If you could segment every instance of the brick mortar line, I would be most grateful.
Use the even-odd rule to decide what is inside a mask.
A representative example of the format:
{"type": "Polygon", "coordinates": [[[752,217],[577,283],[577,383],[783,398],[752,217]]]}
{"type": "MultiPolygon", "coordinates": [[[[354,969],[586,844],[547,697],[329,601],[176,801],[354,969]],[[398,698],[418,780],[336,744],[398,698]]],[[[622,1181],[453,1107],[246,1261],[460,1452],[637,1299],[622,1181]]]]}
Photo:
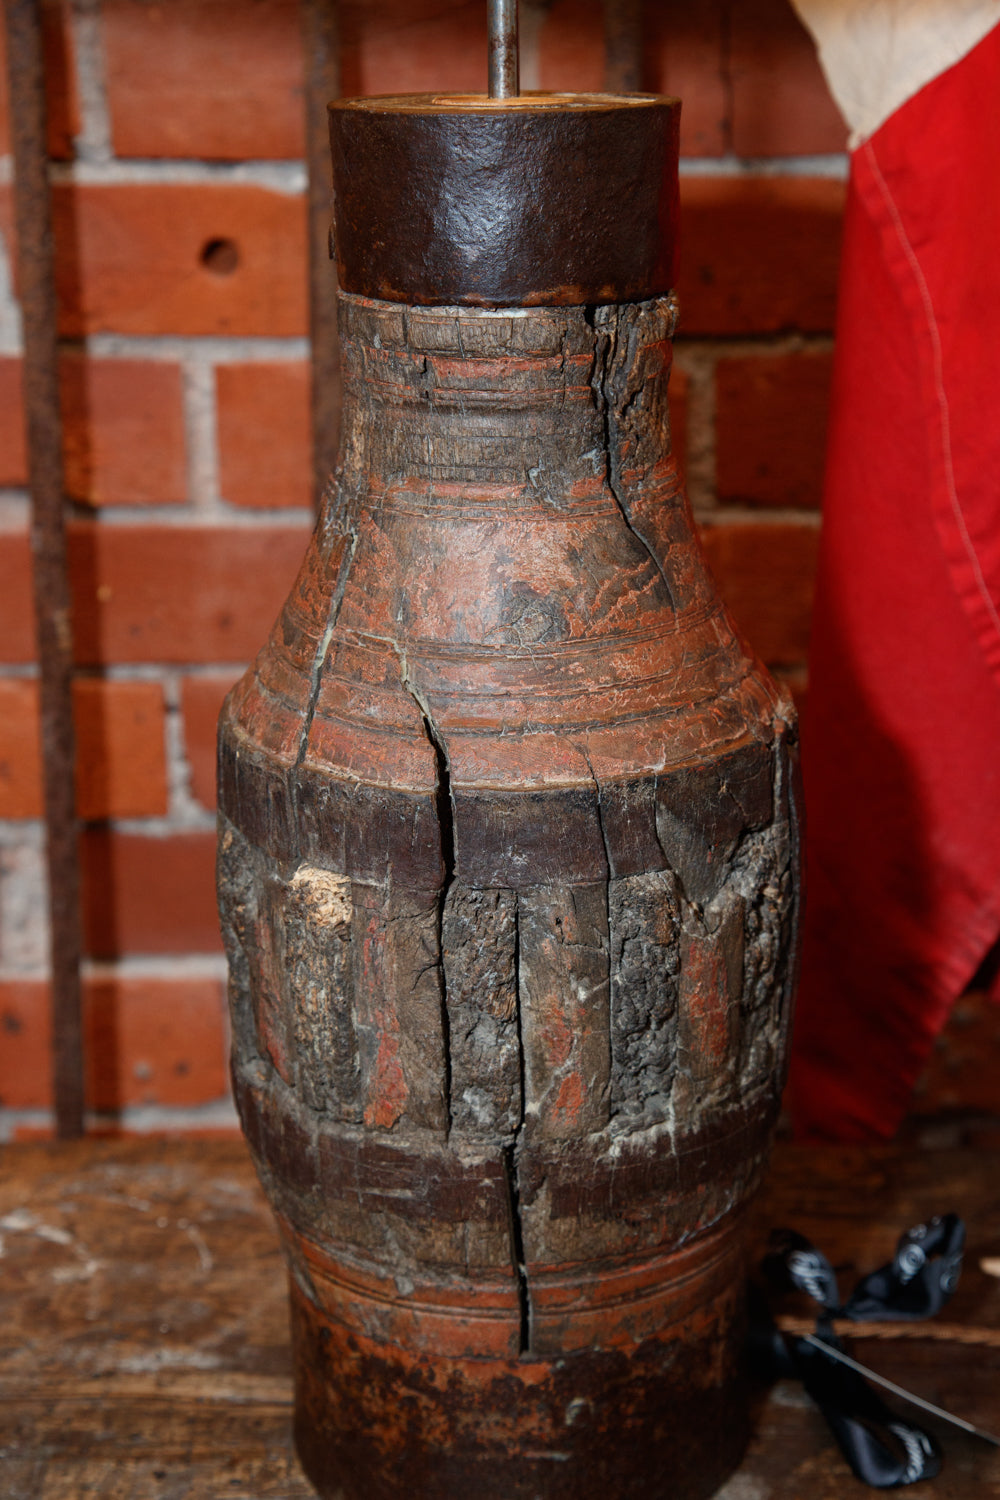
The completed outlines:
{"type": "Polygon", "coordinates": [[[108,100],[101,12],[101,0],[74,0],[70,16],[73,61],[81,128],[74,138],[74,145],[81,161],[94,163],[110,161],[112,154],[110,113],[108,100]]]}
{"type": "Polygon", "coordinates": [[[15,1132],[19,1128],[54,1130],[54,1114],[51,1110],[41,1109],[10,1109],[0,1106],[0,1144],[8,1144],[14,1140],[15,1132]]]}
{"type": "Polygon", "coordinates": [[[79,347],[91,358],[169,360],[177,362],[197,358],[211,364],[296,361],[307,361],[310,354],[309,339],[302,337],[200,335],[135,335],[112,333],[91,334],[79,342],[66,341],[66,348],[79,347]]]}
{"type": "MultiPolygon", "coordinates": [[[[164,1131],[211,1129],[239,1129],[239,1121],[231,1098],[225,1096],[200,1106],[127,1106],[112,1114],[86,1113],[86,1127],[101,1128],[109,1124],[125,1132],[137,1134],[157,1134],[164,1131]]],[[[0,1109],[0,1143],[11,1143],[18,1128],[49,1129],[55,1125],[53,1111],[44,1109],[0,1109]]]]}
{"type": "Polygon", "coordinates": [[[173,675],[180,679],[191,677],[233,676],[246,670],[247,662],[215,662],[205,663],[145,662],[85,664],[77,666],[76,675],[81,678],[94,678],[117,682],[161,682],[167,677],[173,675]]]}
{"type": "MultiPolygon", "coordinates": [[[[100,828],[111,833],[164,841],[183,834],[214,832],[216,828],[216,813],[191,799],[179,810],[166,813],[144,816],[81,819],[81,829],[100,828]]],[[[20,843],[33,842],[40,836],[34,832],[38,820],[33,818],[15,819],[0,819],[0,849],[17,847],[20,843]],[[24,830],[28,836],[19,835],[13,830],[24,830]]]]}
{"type": "MultiPolygon", "coordinates": [[[[62,340],[60,348],[96,360],[142,360],[179,363],[197,360],[212,366],[261,363],[292,363],[309,361],[309,339],[295,337],[195,335],[137,335],[101,333],[79,340],[62,340]]],[[[675,340],[675,359],[679,369],[684,367],[684,355],[690,350],[720,358],[766,357],[786,354],[831,352],[836,344],[832,331],[799,330],[726,335],[679,332],[675,340]]],[[[0,357],[18,357],[21,348],[7,352],[0,346],[0,357]]]]}
{"type": "MultiPolygon", "coordinates": [[[[248,663],[244,662],[194,663],[85,663],[77,664],[74,674],[77,680],[120,682],[153,682],[162,683],[170,676],[181,678],[197,677],[206,678],[238,675],[244,671],[248,663]]],[[[37,663],[0,663],[0,680],[36,680],[38,673],[37,663]]]]}
{"type": "Polygon", "coordinates": [[[228,676],[233,680],[245,671],[248,663],[244,660],[238,661],[175,663],[158,663],[154,662],[85,664],[77,667],[76,676],[83,678],[96,678],[111,681],[162,682],[167,676],[174,675],[179,679],[194,677],[206,678],[228,676]]]}
{"type": "Polygon", "coordinates": [[[109,529],[117,528],[125,530],[147,527],[200,530],[215,529],[224,530],[310,528],[315,524],[315,515],[309,508],[297,507],[266,509],[235,505],[220,498],[209,497],[200,503],[192,501],[178,502],[172,505],[142,505],[88,506],[84,503],[73,504],[72,515],[73,522],[93,522],[109,529]]]}
{"type": "Polygon", "coordinates": [[[25,826],[15,828],[5,819],[0,839],[0,965],[4,971],[20,976],[45,970],[49,960],[49,936],[43,830],[39,820],[29,820],[25,826]]]}
{"type": "Polygon", "coordinates": [[[111,158],[107,160],[54,161],[51,168],[51,180],[55,183],[84,187],[121,186],[251,186],[292,198],[303,197],[307,185],[305,163],[300,160],[274,160],[204,161],[192,159],[159,158],[141,159],[111,158]]]}
{"type": "MultiPolygon", "coordinates": [[[[147,529],[246,531],[302,530],[304,546],[315,517],[309,510],[266,511],[258,514],[220,502],[214,508],[201,510],[185,503],[166,513],[159,507],[122,507],[115,511],[106,508],[78,513],[73,519],[125,532],[147,529]]],[[[705,442],[704,469],[699,474],[697,445],[689,433],[684,476],[693,510],[710,521],[734,524],[746,521],[768,525],[775,517],[817,525],[819,512],[813,507],[774,506],[746,501],[742,506],[730,500],[719,506],[714,485],[714,445],[705,442]]],[[[23,675],[31,663],[0,661],[0,674],[23,675]]],[[[150,669],[159,672],[179,667],[186,670],[187,662],[150,662],[150,669]]],[[[101,671],[135,671],[134,663],[102,663],[101,671]]],[[[25,535],[27,527],[0,529],[0,536],[25,535]]],[[[86,673],[94,664],[82,661],[76,671],[86,673]]],[[[218,666],[225,669],[230,664],[223,659],[218,666]]],[[[205,664],[191,661],[192,670],[205,664]]]]}
{"type": "Polygon", "coordinates": [[[204,516],[214,509],[219,499],[219,457],[217,435],[217,416],[216,385],[213,367],[202,360],[188,357],[181,364],[181,383],[187,494],[188,503],[204,516]]]}
{"type": "MultiPolygon", "coordinates": [[[[182,954],[127,954],[115,959],[83,958],[80,972],[85,981],[98,982],[108,980],[181,979],[226,981],[228,971],[227,961],[223,953],[191,952],[182,954]]],[[[46,983],[50,975],[46,965],[18,968],[4,962],[0,967],[0,985],[25,981],[46,983]]]]}
{"type": "Polygon", "coordinates": [[[182,834],[214,833],[216,829],[216,813],[205,809],[191,799],[189,805],[176,812],[172,811],[165,815],[157,815],[100,819],[93,820],[93,824],[113,834],[165,841],[182,834]]]}
{"type": "MultiPolygon", "coordinates": [[[[200,509],[188,503],[175,506],[77,508],[74,520],[93,523],[124,532],[146,529],[186,529],[194,532],[213,530],[242,530],[257,531],[294,529],[302,531],[304,539],[316,519],[308,509],[269,510],[258,512],[246,507],[235,507],[221,501],[211,509],[200,509]]],[[[685,474],[693,508],[712,520],[729,524],[747,520],[768,525],[776,517],[798,520],[810,525],[818,524],[818,512],[812,508],[762,506],[748,501],[743,507],[731,502],[717,508],[714,486],[698,478],[695,461],[691,457],[692,444],[689,436],[689,453],[685,474]]],[[[181,664],[165,662],[158,664],[164,671],[181,664]]],[[[0,671],[7,665],[20,670],[21,663],[0,664],[0,671]]],[[[4,535],[24,534],[11,528],[4,535]]]]}
{"type": "MultiPolygon", "coordinates": [[[[164,703],[164,746],[168,800],[168,819],[193,827],[204,827],[205,810],[194,796],[192,789],[192,771],[186,743],[185,726],[182,697],[182,673],[175,669],[163,675],[162,679],[164,703]]],[[[215,814],[209,813],[213,826],[215,814]]]]}
{"type": "Polygon", "coordinates": [[[41,849],[44,836],[44,826],[42,818],[28,818],[22,819],[0,818],[0,849],[20,846],[27,841],[41,849]]]}
{"type": "MultiPolygon", "coordinates": [[[[197,335],[141,335],[98,333],[79,340],[62,340],[61,347],[68,352],[78,352],[94,360],[143,360],[181,363],[197,359],[213,366],[234,364],[307,362],[311,351],[307,337],[197,335]]],[[[676,362],[682,368],[684,352],[692,349],[709,353],[717,358],[760,357],[790,353],[829,352],[835,347],[833,331],[796,330],[727,335],[678,332],[675,342],[676,362]]],[[[1,347],[0,357],[9,357],[1,347]]]]}
{"type": "Polygon", "coordinates": [[[0,233],[0,355],[21,355],[23,348],[22,329],[20,308],[14,296],[11,251],[4,235],[0,233]]]}
{"type": "MultiPolygon", "coordinates": [[[[288,196],[301,196],[307,188],[306,167],[302,158],[259,158],[234,160],[207,160],[177,157],[136,158],[99,154],[97,142],[87,141],[83,149],[91,153],[74,161],[53,161],[52,181],[82,186],[155,185],[255,186],[288,196]]],[[[849,155],[845,152],[793,156],[741,157],[731,153],[706,157],[682,156],[679,161],[680,178],[797,179],[826,179],[846,181],[849,171],[849,155]]],[[[0,172],[9,172],[9,157],[0,157],[0,172]]]]}
{"type": "Polygon", "coordinates": [[[128,954],[115,959],[101,959],[85,958],[82,967],[83,977],[98,980],[106,978],[198,978],[225,979],[228,973],[227,961],[223,953],[192,953],[181,954],[128,954]]]}
{"type": "Polygon", "coordinates": [[[299,505],[260,511],[252,505],[235,505],[225,499],[215,498],[196,504],[192,501],[181,501],[172,505],[77,505],[72,520],[91,520],[109,528],[138,529],[144,526],[171,526],[204,531],[214,528],[224,531],[247,531],[286,528],[312,528],[316,519],[313,511],[299,505]]]}
{"type": "Polygon", "coordinates": [[[849,171],[849,155],[845,152],[796,156],[754,157],[740,157],[731,153],[715,157],[681,157],[679,163],[680,177],[790,178],[825,178],[846,181],[849,171]]]}

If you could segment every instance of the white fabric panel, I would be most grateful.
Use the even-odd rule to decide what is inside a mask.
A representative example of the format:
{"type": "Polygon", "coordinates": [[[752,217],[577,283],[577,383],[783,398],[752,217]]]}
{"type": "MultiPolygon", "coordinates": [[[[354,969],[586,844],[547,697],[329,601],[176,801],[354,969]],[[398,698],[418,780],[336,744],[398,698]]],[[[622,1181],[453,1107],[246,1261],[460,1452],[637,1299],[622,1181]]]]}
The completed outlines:
{"type": "Polygon", "coordinates": [[[872,134],[892,113],[933,78],[962,59],[1000,20],[1000,0],[791,0],[795,8],[817,42],[822,66],[833,94],[851,130],[852,149],[872,134]]]}

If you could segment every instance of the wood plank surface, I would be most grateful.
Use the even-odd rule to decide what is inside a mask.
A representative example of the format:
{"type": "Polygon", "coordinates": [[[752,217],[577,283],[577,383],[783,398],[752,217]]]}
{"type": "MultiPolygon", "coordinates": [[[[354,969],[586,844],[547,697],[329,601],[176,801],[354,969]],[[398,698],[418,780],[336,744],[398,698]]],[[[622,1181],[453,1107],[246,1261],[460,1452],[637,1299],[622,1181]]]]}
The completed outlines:
{"type": "MultiPolygon", "coordinates": [[[[9,1500],[298,1500],[312,1493],[297,1467],[290,1439],[291,1385],[283,1263],[271,1219],[241,1141],[128,1139],[6,1147],[0,1167],[0,1493],[9,1500]]],[[[919,1152],[778,1148],[769,1184],[755,1212],[755,1236],[763,1246],[769,1227],[791,1225],[812,1238],[836,1264],[845,1295],[856,1277],[889,1259],[900,1231],[938,1211],[962,1213],[969,1231],[966,1267],[958,1292],[939,1319],[923,1325],[878,1325],[852,1341],[854,1354],[882,1373],[989,1430],[1000,1429],[1000,1280],[979,1263],[1000,1260],[1000,1183],[992,1155],[966,1150],[919,1152]]],[[[851,1500],[869,1492],[848,1474],[821,1419],[796,1385],[783,1381],[761,1397],[751,1452],[717,1500],[851,1500]]],[[[934,1426],[946,1453],[941,1478],[913,1488],[914,1500],[992,1500],[1000,1495],[1000,1454],[975,1440],[934,1426]]],[[[786,1316],[807,1316],[806,1306],[788,1303],[786,1316]]]]}

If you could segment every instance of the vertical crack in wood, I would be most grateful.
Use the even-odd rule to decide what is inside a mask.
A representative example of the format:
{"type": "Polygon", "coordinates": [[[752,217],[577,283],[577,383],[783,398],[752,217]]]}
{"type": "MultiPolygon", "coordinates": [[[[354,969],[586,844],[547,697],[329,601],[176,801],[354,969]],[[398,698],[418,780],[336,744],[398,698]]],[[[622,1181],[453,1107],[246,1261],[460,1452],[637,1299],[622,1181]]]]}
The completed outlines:
{"type": "Polygon", "coordinates": [[[607,875],[604,886],[607,935],[608,1026],[608,1041],[609,1051],[612,1056],[611,1071],[609,1077],[609,1094],[613,1094],[613,1085],[610,1081],[614,1071],[612,1031],[612,999],[614,991],[612,925],[611,900],[611,880],[615,869],[605,823],[601,784],[597,777],[586,745],[580,745],[580,749],[586,762],[595,790],[598,824],[603,842],[607,867],[607,875]]]}
{"type": "Polygon", "coordinates": [[[514,917],[514,954],[515,1020],[519,1077],[519,1110],[513,1140],[502,1152],[507,1198],[511,1258],[518,1296],[519,1316],[519,1354],[529,1354],[531,1346],[531,1300],[524,1245],[520,1198],[517,1155],[526,1115],[526,1068],[519,983],[520,946],[519,908],[515,902],[514,917]]]}
{"type": "Polygon", "coordinates": [[[513,1144],[503,1147],[501,1152],[506,1190],[511,1257],[518,1295],[519,1323],[518,1354],[525,1355],[531,1351],[531,1312],[530,1291],[525,1259],[515,1140],[513,1144]]]}
{"type": "Polygon", "coordinates": [[[444,872],[437,905],[438,968],[440,977],[446,1134],[450,1135],[453,1120],[452,1097],[451,1025],[448,1003],[448,991],[444,944],[444,917],[449,893],[454,882],[456,861],[453,802],[449,760],[446,745],[435,725],[426,698],[410,677],[405,653],[397,643],[391,643],[398,654],[402,684],[418,709],[424,731],[435,757],[436,779],[435,806],[439,829],[441,855],[444,872]]]}
{"type": "Polygon", "coordinates": [[[671,608],[677,609],[671,582],[655,549],[635,523],[622,480],[620,420],[644,384],[640,381],[636,392],[623,404],[618,397],[629,387],[629,376],[640,345],[635,322],[636,308],[630,305],[624,306],[606,305],[585,308],[585,319],[595,334],[595,348],[590,382],[599,416],[602,422],[607,485],[625,525],[647,553],[665,588],[671,608]],[[625,347],[619,358],[620,331],[623,318],[627,318],[628,328],[625,347]]]}
{"type": "Polygon", "coordinates": [[[452,1084],[451,1033],[444,945],[444,917],[448,895],[454,880],[455,864],[454,820],[449,763],[445,746],[427,714],[423,712],[422,717],[424,728],[435,754],[437,777],[436,808],[439,826],[444,879],[438,898],[437,915],[437,927],[441,989],[441,1010],[446,1120],[446,1131],[450,1133],[452,1122],[452,1084]]]}
{"type": "Polygon", "coordinates": [[[320,691],[323,667],[337,623],[351,568],[358,545],[358,533],[353,526],[346,529],[350,540],[342,558],[336,585],[332,594],[325,629],[318,643],[311,667],[308,697],[295,759],[289,779],[289,798],[291,807],[296,860],[301,861],[301,846],[298,795],[298,775],[305,758],[320,691]]]}
{"type": "Polygon", "coordinates": [[[610,883],[614,867],[606,830],[604,819],[601,785],[597,777],[586,744],[580,744],[579,748],[588,768],[595,789],[598,823],[604,848],[607,865],[607,878],[610,883]]]}

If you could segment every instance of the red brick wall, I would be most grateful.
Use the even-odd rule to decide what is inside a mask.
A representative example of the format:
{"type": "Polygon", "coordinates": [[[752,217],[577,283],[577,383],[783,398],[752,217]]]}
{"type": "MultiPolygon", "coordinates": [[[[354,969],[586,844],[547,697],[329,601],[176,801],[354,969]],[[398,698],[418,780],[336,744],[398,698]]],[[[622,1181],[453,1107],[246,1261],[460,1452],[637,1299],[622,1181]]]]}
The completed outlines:
{"type": "MultiPolygon", "coordinates": [[[[131,1128],[220,1126],[233,1121],[225,1085],[224,973],[213,902],[213,726],[223,692],[266,633],[308,536],[306,230],[298,0],[82,0],[48,8],[48,68],[60,101],[53,123],[68,485],[73,507],[71,560],[79,676],[77,695],[85,903],[88,1076],[92,1109],[131,1128]]],[[[845,162],[844,131],[788,0],[649,0],[644,86],[683,96],[683,320],[673,405],[694,502],[722,589],[764,657],[801,689],[809,622],[845,162]]],[[[9,161],[0,174],[0,1029],[0,1131],[42,1128],[49,1118],[42,858],[17,310],[10,275],[9,161]]],[[[485,85],[484,0],[344,0],[344,91],[481,90],[485,85]]],[[[597,0],[553,0],[523,58],[528,84],[588,90],[602,86],[601,8],[597,0]]],[[[0,100],[0,154],[8,149],[4,100],[0,100]]]]}

